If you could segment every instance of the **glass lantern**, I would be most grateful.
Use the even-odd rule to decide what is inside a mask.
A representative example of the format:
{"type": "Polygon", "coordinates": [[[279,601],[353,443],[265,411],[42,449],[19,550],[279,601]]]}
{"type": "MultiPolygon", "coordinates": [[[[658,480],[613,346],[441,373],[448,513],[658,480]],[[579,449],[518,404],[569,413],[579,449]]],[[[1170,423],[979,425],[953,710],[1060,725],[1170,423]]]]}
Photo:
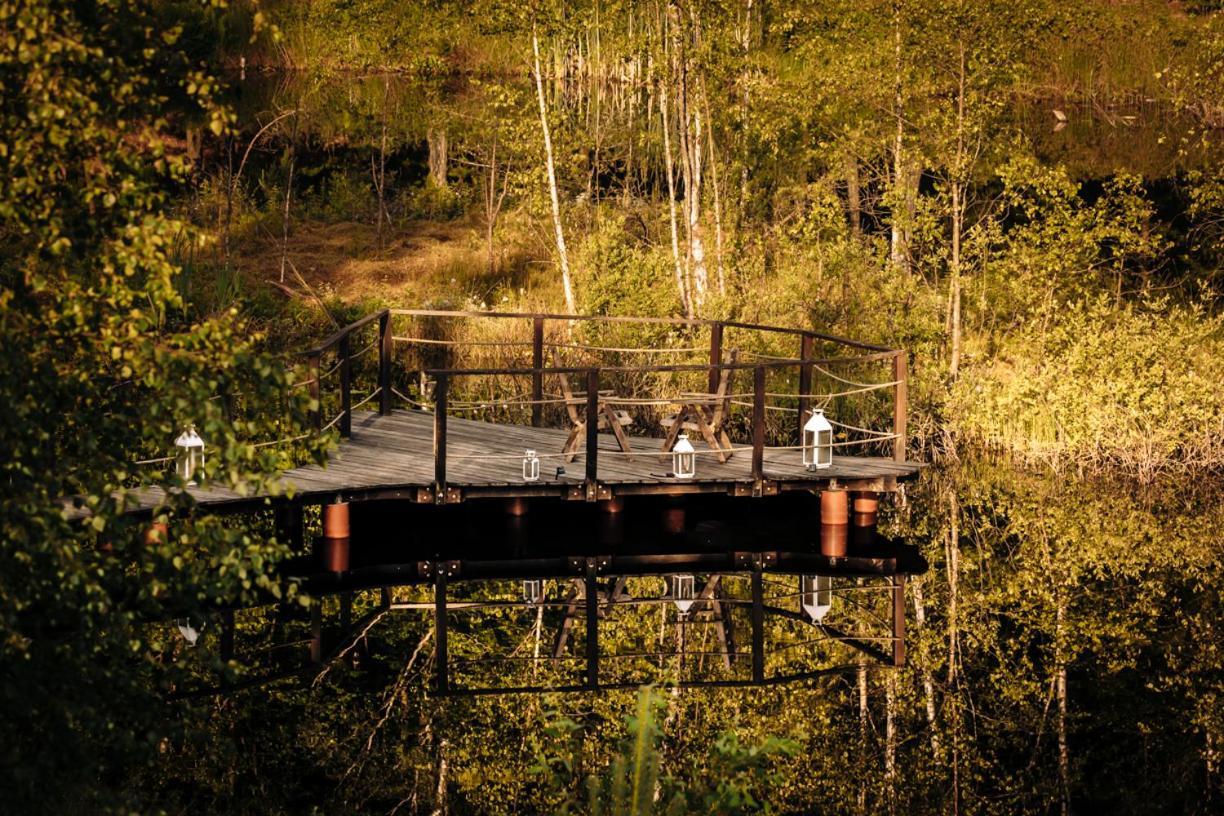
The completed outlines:
{"type": "Polygon", "coordinates": [[[673,449],[673,472],[676,479],[692,479],[695,474],[695,451],[686,434],[681,433],[673,449]]]}
{"type": "Polygon", "coordinates": [[[676,575],[671,577],[671,597],[681,615],[686,615],[694,604],[695,598],[695,579],[692,574],[676,575]]]}
{"type": "Polygon", "coordinates": [[[522,473],[524,482],[535,482],[539,480],[540,474],[540,461],[535,450],[526,450],[522,463],[522,473]]]}
{"type": "Polygon", "coordinates": [[[195,479],[196,474],[202,470],[205,462],[204,443],[193,426],[189,426],[175,441],[176,452],[175,461],[176,472],[189,486],[197,483],[195,479]]]}
{"type": "Polygon", "coordinates": [[[542,603],[544,599],[543,582],[541,579],[526,579],[522,581],[523,599],[524,603],[531,605],[538,605],[542,603]]]}
{"type": "Polygon", "coordinates": [[[832,442],[833,428],[821,409],[815,409],[803,428],[802,449],[802,461],[808,470],[813,470],[829,468],[832,463],[832,442]]]}
{"type": "Polygon", "coordinates": [[[831,576],[813,575],[801,575],[800,580],[800,602],[803,610],[814,623],[821,623],[831,608],[833,597],[833,580],[831,576]]]}

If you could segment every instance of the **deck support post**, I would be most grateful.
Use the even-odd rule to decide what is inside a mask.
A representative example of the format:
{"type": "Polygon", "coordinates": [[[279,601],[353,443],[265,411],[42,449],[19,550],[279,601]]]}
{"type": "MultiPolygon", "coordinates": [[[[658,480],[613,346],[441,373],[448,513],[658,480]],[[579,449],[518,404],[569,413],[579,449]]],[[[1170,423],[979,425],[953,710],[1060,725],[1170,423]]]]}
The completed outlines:
{"type": "Polygon", "coordinates": [[[391,378],[391,365],[393,336],[391,326],[391,314],[389,309],[383,311],[379,319],[379,413],[383,416],[390,414],[392,409],[391,378]]]}
{"type": "Polygon", "coordinates": [[[597,565],[595,558],[587,558],[585,564],[585,601],[586,623],[586,686],[593,691],[599,686],[598,606],[597,565]]]}
{"type": "Polygon", "coordinates": [[[908,385],[908,367],[907,354],[904,350],[900,350],[895,353],[893,360],[893,378],[895,382],[893,428],[894,437],[893,444],[893,457],[895,461],[902,462],[906,460],[908,385]]]}
{"type": "Polygon", "coordinates": [[[338,352],[340,356],[341,416],[339,424],[340,433],[342,438],[349,438],[351,434],[351,421],[352,417],[351,400],[351,370],[350,335],[346,333],[340,340],[338,346],[338,352]]]}
{"type": "Polygon", "coordinates": [[[320,353],[312,353],[308,359],[308,393],[314,404],[310,414],[310,423],[315,432],[321,432],[322,426],[322,412],[320,381],[321,367],[320,353]]]}
{"type": "Polygon", "coordinates": [[[764,366],[757,365],[754,369],[754,381],[752,427],[752,476],[754,483],[754,495],[761,495],[764,481],[763,460],[765,432],[765,394],[766,370],[764,366]]]}
{"type": "Polygon", "coordinates": [[[532,355],[532,392],[531,423],[533,427],[540,427],[542,420],[543,378],[543,356],[545,329],[545,317],[533,317],[532,355]]]}
{"type": "Polygon", "coordinates": [[[435,589],[434,605],[435,633],[435,669],[436,691],[440,694],[446,694],[450,690],[448,663],[447,612],[446,608],[447,586],[446,564],[437,561],[434,565],[435,589]]]}
{"type": "Polygon", "coordinates": [[[800,358],[804,362],[800,364],[799,370],[798,399],[798,435],[801,442],[803,437],[803,430],[810,407],[810,398],[812,382],[812,366],[805,362],[814,356],[814,338],[811,334],[805,333],[801,335],[800,358]]]}
{"type": "Polygon", "coordinates": [[[905,575],[898,574],[893,577],[892,589],[893,605],[892,623],[893,627],[893,634],[892,665],[897,668],[905,665],[906,658],[905,639],[905,575]]]}
{"type": "Polygon", "coordinates": [[[597,497],[598,461],[599,389],[599,374],[598,369],[590,369],[587,373],[586,439],[585,485],[587,501],[594,501],[597,497]]]}
{"type": "Polygon", "coordinates": [[[722,362],[722,345],[724,326],[722,322],[713,322],[710,326],[710,368],[708,382],[708,390],[711,394],[717,391],[721,372],[718,367],[722,362]]]}
{"type": "Polygon", "coordinates": [[[751,646],[752,674],[753,682],[760,683],[764,681],[764,607],[762,566],[759,554],[753,556],[751,579],[751,646]]]}
{"type": "Polygon", "coordinates": [[[436,503],[446,503],[446,451],[448,379],[448,374],[437,374],[434,392],[435,401],[433,449],[434,457],[434,495],[436,503]]]}

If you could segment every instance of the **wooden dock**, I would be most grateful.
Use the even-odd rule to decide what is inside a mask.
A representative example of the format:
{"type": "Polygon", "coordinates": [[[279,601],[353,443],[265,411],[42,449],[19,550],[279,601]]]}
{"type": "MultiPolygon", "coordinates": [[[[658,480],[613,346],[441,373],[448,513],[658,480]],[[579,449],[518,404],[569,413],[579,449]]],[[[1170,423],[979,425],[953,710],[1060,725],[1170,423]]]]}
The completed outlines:
{"type": "MultiPolygon", "coordinates": [[[[298,380],[316,401],[314,431],[339,437],[325,464],[294,468],[283,473],[275,501],[312,504],[385,499],[448,505],[483,498],[553,497],[591,502],[636,495],[722,494],[743,497],[769,496],[788,491],[818,491],[832,485],[858,491],[891,492],[922,467],[905,456],[908,371],[904,351],[808,331],[727,321],[386,309],[351,323],[300,356],[305,377],[298,380]],[[873,407],[890,421],[886,429],[871,430],[845,423],[829,469],[806,470],[797,442],[812,407],[824,407],[840,418],[843,403],[863,396],[892,398],[873,407]],[[690,344],[688,348],[610,346],[582,338],[615,332],[662,330],[690,344]],[[688,429],[697,452],[695,477],[675,478],[664,434],[678,423],[688,429]],[[540,457],[540,480],[528,483],[522,477],[522,458],[528,449],[540,457]],[[652,362],[660,354],[685,354],[665,364],[652,362]],[[888,451],[892,456],[850,454],[863,450],[888,451]],[[498,340],[463,339],[488,337],[493,323],[498,340]],[[792,357],[777,353],[794,342],[792,357]]],[[[187,489],[205,511],[245,511],[267,505],[268,499],[209,485],[187,489]]],[[[153,511],[165,497],[160,487],[141,489],[134,512],[153,511]]]]}

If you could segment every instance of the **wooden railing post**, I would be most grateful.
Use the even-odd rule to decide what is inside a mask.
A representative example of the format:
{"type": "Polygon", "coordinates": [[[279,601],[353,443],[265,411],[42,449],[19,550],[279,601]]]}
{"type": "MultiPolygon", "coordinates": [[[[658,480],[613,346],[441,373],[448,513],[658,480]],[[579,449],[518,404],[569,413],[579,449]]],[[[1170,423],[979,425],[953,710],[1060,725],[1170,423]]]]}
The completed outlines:
{"type": "Polygon", "coordinates": [[[764,648],[764,598],[762,564],[759,555],[755,555],[753,559],[751,578],[751,606],[750,613],[751,635],[751,664],[753,682],[761,684],[764,680],[765,657],[764,648]]]}
{"type": "Polygon", "coordinates": [[[434,460],[435,502],[444,503],[446,492],[447,409],[448,375],[441,373],[436,375],[436,379],[434,392],[435,400],[433,452],[434,460]]]}
{"type": "Polygon", "coordinates": [[[810,407],[810,399],[812,379],[812,366],[805,362],[814,357],[814,337],[806,332],[801,337],[800,359],[806,361],[799,366],[798,428],[799,438],[802,442],[803,429],[810,407]]]}
{"type": "Polygon", "coordinates": [[[379,320],[379,413],[383,416],[390,414],[392,409],[391,378],[391,367],[393,335],[391,325],[391,315],[390,310],[385,310],[379,320]]]}
{"type": "Polygon", "coordinates": [[[545,319],[541,317],[533,317],[532,359],[532,396],[531,419],[533,427],[540,427],[542,419],[543,379],[543,358],[545,327],[545,319]]]}
{"type": "Polygon", "coordinates": [[[908,397],[908,373],[907,352],[899,349],[893,359],[893,378],[896,383],[894,388],[893,445],[894,461],[904,462],[906,458],[908,397]]]}
{"type": "Polygon", "coordinates": [[[765,406],[766,370],[764,366],[758,365],[754,368],[753,410],[752,419],[752,476],[756,485],[760,486],[764,479],[763,460],[765,433],[765,406]]]}
{"type": "Polygon", "coordinates": [[[308,359],[308,392],[315,405],[311,411],[310,422],[316,434],[322,430],[322,410],[320,381],[321,369],[321,355],[313,352],[308,359]]]}
{"type": "Polygon", "coordinates": [[[448,639],[447,600],[447,584],[446,565],[440,561],[434,563],[435,577],[434,611],[435,623],[435,671],[436,691],[440,694],[446,694],[449,690],[448,639]]]}
{"type": "Polygon", "coordinates": [[[589,369],[587,375],[586,438],[586,482],[588,499],[593,499],[597,483],[597,462],[599,411],[599,369],[589,369]]]}
{"type": "MultiPolygon", "coordinates": [[[[722,345],[724,326],[722,322],[713,322],[710,327],[711,332],[710,341],[710,366],[719,366],[722,361],[722,345]]],[[[717,391],[721,373],[718,368],[711,368],[709,372],[708,385],[709,392],[713,393],[717,391]]]]}
{"type": "Polygon", "coordinates": [[[588,558],[585,565],[585,574],[586,650],[586,687],[593,690],[598,687],[599,669],[598,622],[598,591],[596,559],[588,558]]]}
{"type": "Polygon", "coordinates": [[[341,358],[340,363],[341,393],[341,417],[339,425],[340,433],[343,438],[351,437],[351,421],[352,417],[351,404],[351,367],[350,344],[351,335],[347,333],[339,340],[338,351],[341,358]]]}

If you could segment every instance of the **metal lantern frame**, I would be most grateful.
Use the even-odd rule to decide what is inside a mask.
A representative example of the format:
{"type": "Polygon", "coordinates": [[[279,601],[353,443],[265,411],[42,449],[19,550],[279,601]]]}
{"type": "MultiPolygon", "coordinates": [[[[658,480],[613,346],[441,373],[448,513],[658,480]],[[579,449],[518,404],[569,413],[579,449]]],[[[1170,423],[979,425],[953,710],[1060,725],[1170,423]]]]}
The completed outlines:
{"type": "Polygon", "coordinates": [[[833,576],[821,575],[800,575],[800,605],[811,621],[818,624],[822,622],[832,608],[833,602],[833,576]]]}
{"type": "Polygon", "coordinates": [[[676,479],[692,479],[695,475],[695,467],[696,457],[695,450],[686,433],[681,433],[672,451],[673,461],[673,473],[676,479]]]}
{"type": "Polygon", "coordinates": [[[545,598],[544,583],[542,579],[524,579],[522,582],[523,602],[529,605],[539,605],[543,603],[545,598]]]}
{"type": "Polygon", "coordinates": [[[527,449],[522,462],[523,468],[522,474],[524,482],[535,482],[539,480],[540,476],[540,460],[535,450],[527,449]]]}
{"type": "Polygon", "coordinates": [[[196,431],[194,426],[189,426],[175,440],[176,455],[175,460],[175,471],[188,485],[196,485],[195,475],[205,466],[205,443],[196,431]]]}
{"type": "Polygon", "coordinates": [[[816,470],[829,468],[832,464],[833,427],[824,414],[823,409],[813,409],[811,416],[803,426],[802,449],[802,461],[808,470],[816,470]]]}

